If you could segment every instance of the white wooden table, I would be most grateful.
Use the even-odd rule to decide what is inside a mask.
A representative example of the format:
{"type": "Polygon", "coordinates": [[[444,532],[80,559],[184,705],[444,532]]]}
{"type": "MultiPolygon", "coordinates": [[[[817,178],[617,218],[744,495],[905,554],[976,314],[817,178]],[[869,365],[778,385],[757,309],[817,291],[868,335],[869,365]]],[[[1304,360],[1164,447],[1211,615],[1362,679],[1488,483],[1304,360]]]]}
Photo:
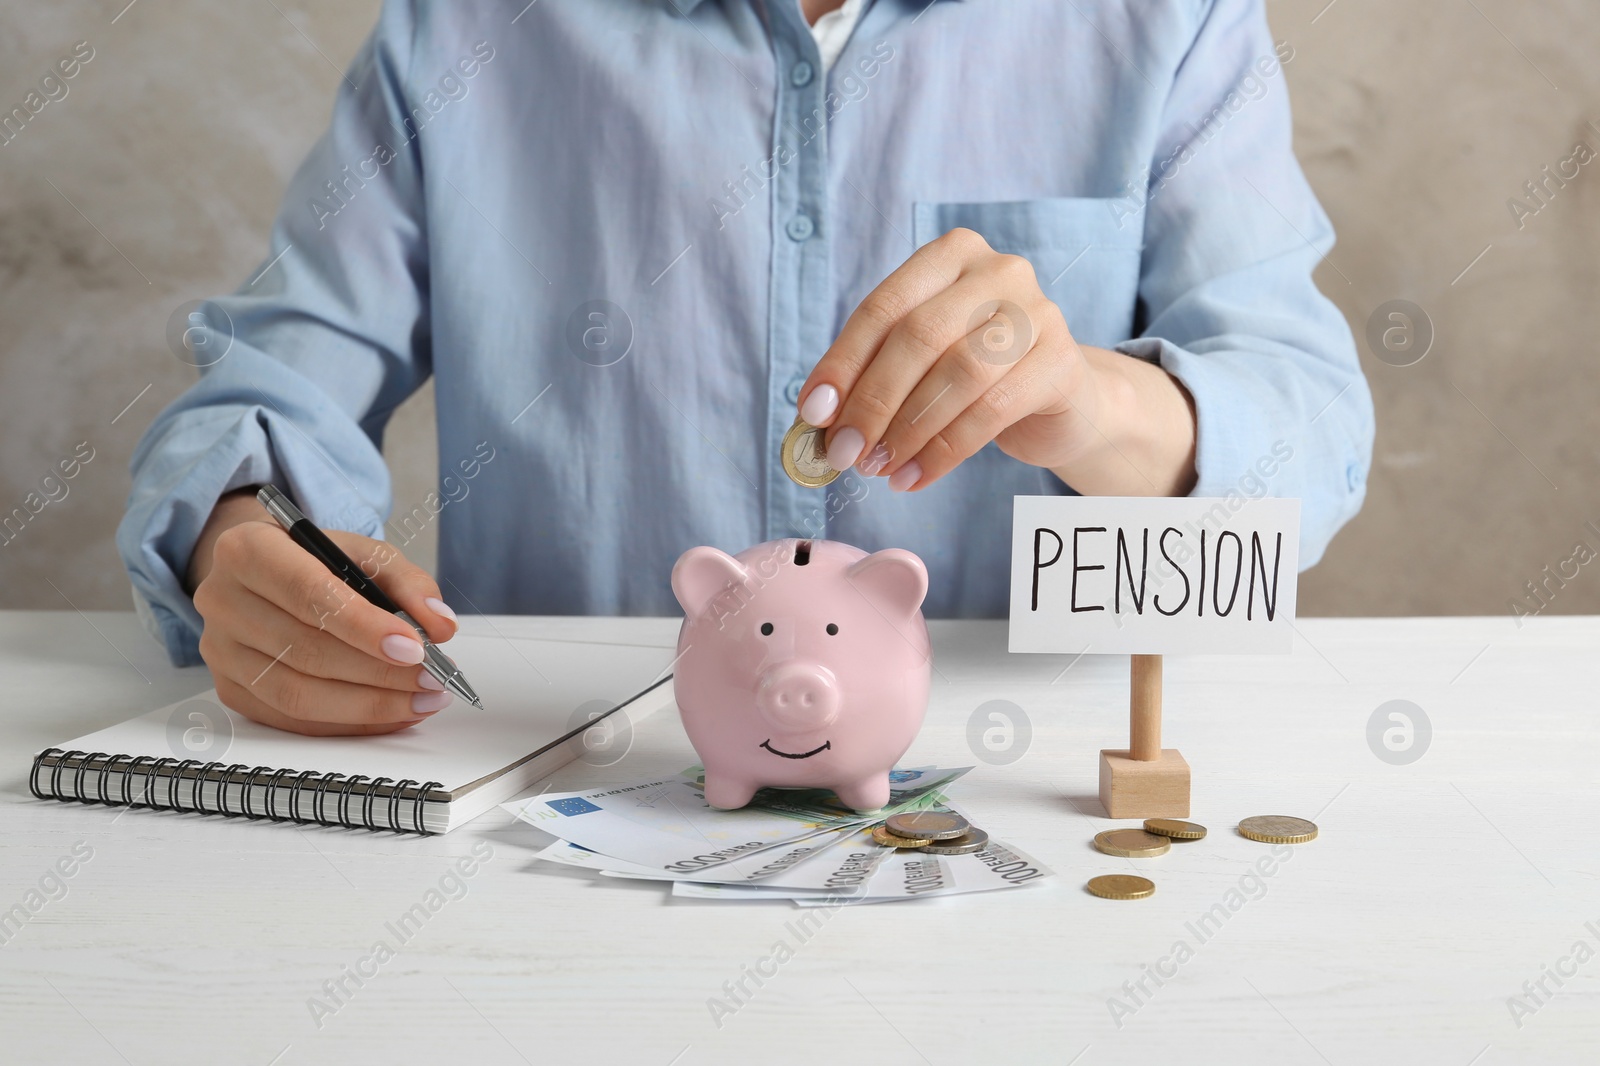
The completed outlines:
{"type": "MultiPolygon", "coordinates": [[[[1004,698],[1025,709],[1034,732],[1026,755],[1007,766],[980,765],[952,794],[991,831],[1053,867],[1056,878],[1021,891],[838,910],[803,944],[787,928],[802,912],[786,904],[672,900],[659,885],[600,878],[530,858],[547,837],[496,812],[447,837],[422,838],[34,801],[25,785],[33,752],[208,687],[203,671],[173,671],[129,614],[0,613],[0,657],[7,683],[0,740],[0,909],[19,901],[76,845],[93,855],[0,950],[0,1059],[9,1062],[385,1063],[738,1062],[1417,1063],[1592,1062],[1600,1058],[1600,957],[1576,959],[1576,943],[1600,956],[1600,737],[1596,730],[1600,619],[1539,619],[1519,630],[1509,619],[1303,620],[1293,656],[1168,659],[1166,740],[1194,766],[1194,814],[1212,833],[1155,860],[1116,860],[1091,850],[1090,836],[1107,825],[1095,799],[1096,750],[1126,742],[1126,659],[1008,656],[1002,623],[935,623],[937,684],[914,761],[969,765],[968,719],[981,703],[1004,698]],[[465,889],[358,988],[346,976],[396,919],[481,841],[493,851],[465,889]],[[1393,698],[1414,701],[1432,720],[1431,748],[1409,766],[1380,760],[1366,739],[1373,710],[1393,698]],[[1255,886],[1247,877],[1268,848],[1235,835],[1238,818],[1266,812],[1314,817],[1323,833],[1255,886]],[[720,1028],[707,1005],[783,938],[795,952],[720,1028]],[[1153,899],[1112,903],[1084,893],[1088,876],[1132,869],[1158,882],[1153,899]],[[344,976],[348,1002],[317,1026],[307,1002],[344,976]],[[1238,907],[1204,939],[1191,926],[1230,899],[1238,907]],[[1535,991],[1515,1020],[1508,1000],[1535,991]]],[[[557,789],[678,771],[694,758],[673,713],[647,721],[627,758],[603,770],[576,763],[553,779],[557,789]]],[[[525,627],[671,645],[671,620],[530,619],[525,627]]]]}

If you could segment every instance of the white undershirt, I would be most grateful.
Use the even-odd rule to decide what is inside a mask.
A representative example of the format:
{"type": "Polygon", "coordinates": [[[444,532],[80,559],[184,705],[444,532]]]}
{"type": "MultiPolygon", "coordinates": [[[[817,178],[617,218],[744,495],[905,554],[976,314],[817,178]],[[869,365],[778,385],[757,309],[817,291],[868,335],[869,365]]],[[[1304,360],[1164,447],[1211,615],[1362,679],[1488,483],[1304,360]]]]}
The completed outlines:
{"type": "Polygon", "coordinates": [[[820,52],[824,75],[829,71],[842,51],[861,14],[866,0],[846,0],[842,6],[819,17],[811,30],[820,52]]]}

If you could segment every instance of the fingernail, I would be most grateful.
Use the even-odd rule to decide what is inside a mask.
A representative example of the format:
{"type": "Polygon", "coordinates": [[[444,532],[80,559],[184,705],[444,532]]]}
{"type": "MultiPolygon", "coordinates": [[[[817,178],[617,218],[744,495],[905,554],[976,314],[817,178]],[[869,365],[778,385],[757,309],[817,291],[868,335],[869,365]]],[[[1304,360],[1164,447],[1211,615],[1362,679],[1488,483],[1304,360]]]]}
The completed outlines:
{"type": "Polygon", "coordinates": [[[445,691],[445,686],[427,670],[423,669],[419,673],[416,683],[424,689],[435,692],[441,692],[445,691]]]}
{"type": "Polygon", "coordinates": [[[907,491],[915,485],[922,477],[922,469],[916,460],[912,459],[890,476],[888,481],[890,489],[897,492],[907,491]]]}
{"type": "Polygon", "coordinates": [[[821,384],[810,393],[800,408],[800,417],[806,422],[814,426],[824,425],[836,412],[839,404],[839,392],[832,384],[821,384]]]}
{"type": "Polygon", "coordinates": [[[868,476],[875,476],[879,474],[892,458],[892,452],[885,442],[880,442],[873,447],[868,455],[858,463],[858,467],[862,473],[868,476]]]}
{"type": "Polygon", "coordinates": [[[826,458],[829,466],[838,471],[844,471],[854,465],[865,447],[865,439],[860,431],[852,427],[846,427],[836,433],[828,447],[826,458]]]}
{"type": "Polygon", "coordinates": [[[427,597],[424,601],[425,606],[431,611],[453,621],[457,621],[457,614],[444,601],[435,597],[427,597]]]}
{"type": "Polygon", "coordinates": [[[437,712],[450,704],[454,697],[448,692],[414,693],[411,703],[413,712],[419,714],[431,714],[437,712]]]}
{"type": "Polygon", "coordinates": [[[380,647],[384,654],[396,662],[409,665],[420,664],[424,658],[424,650],[422,644],[414,638],[398,634],[390,634],[381,640],[380,647]]]}

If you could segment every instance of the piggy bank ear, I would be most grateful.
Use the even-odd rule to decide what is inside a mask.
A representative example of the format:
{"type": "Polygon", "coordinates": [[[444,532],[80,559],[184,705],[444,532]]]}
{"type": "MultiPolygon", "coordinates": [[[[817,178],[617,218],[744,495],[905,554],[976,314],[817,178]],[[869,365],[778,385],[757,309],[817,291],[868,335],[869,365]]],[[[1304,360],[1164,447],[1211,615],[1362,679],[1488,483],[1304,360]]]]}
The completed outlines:
{"type": "Polygon", "coordinates": [[[925,566],[918,556],[903,549],[886,549],[861,558],[846,571],[846,579],[884,614],[894,620],[909,619],[917,612],[927,593],[928,578],[925,566]]]}
{"type": "Polygon", "coordinates": [[[702,613],[716,596],[732,585],[745,583],[750,578],[747,568],[731,556],[713,547],[701,546],[686,551],[675,564],[671,574],[671,584],[676,597],[688,617],[693,618],[702,613]]]}

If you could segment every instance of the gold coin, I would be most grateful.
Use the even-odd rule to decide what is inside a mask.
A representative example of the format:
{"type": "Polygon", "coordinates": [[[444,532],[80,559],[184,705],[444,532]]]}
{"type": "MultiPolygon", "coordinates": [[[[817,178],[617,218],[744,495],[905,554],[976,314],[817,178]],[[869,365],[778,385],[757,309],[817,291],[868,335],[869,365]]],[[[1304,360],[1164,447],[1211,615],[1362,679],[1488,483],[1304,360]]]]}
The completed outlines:
{"type": "Polygon", "coordinates": [[[977,852],[987,847],[990,839],[986,831],[976,827],[971,827],[962,836],[945,840],[935,840],[923,846],[918,850],[937,855],[963,855],[977,852]]]}
{"type": "Polygon", "coordinates": [[[1101,875],[1088,880],[1086,887],[1089,892],[1102,898],[1123,900],[1140,899],[1153,895],[1155,888],[1154,883],[1148,879],[1133,875],[1101,875]]]}
{"type": "Polygon", "coordinates": [[[1203,838],[1207,832],[1206,827],[1192,822],[1176,819],[1152,818],[1144,821],[1144,831],[1176,840],[1197,840],[1203,838]]]}
{"type": "Polygon", "coordinates": [[[1318,827],[1311,821],[1290,816],[1270,815],[1244,818],[1238,825],[1239,834],[1249,839],[1262,842],[1291,844],[1309,842],[1318,836],[1318,827]]]}
{"type": "Polygon", "coordinates": [[[904,837],[931,840],[946,840],[962,836],[972,827],[964,817],[953,813],[928,810],[891,815],[885,822],[888,832],[904,837]]]}
{"type": "Polygon", "coordinates": [[[873,841],[881,846],[908,849],[919,848],[934,842],[930,839],[908,838],[897,835],[889,831],[886,826],[880,824],[873,827],[872,832],[873,841]]]}
{"type": "Polygon", "coordinates": [[[826,486],[841,474],[827,463],[824,442],[824,431],[797,418],[786,434],[780,448],[780,456],[784,470],[793,481],[801,486],[814,488],[826,486]]]}
{"type": "Polygon", "coordinates": [[[1093,842],[1094,847],[1106,854],[1122,857],[1151,857],[1163,854],[1170,850],[1171,844],[1167,838],[1136,829],[1130,828],[1104,831],[1096,835],[1093,842]]]}

